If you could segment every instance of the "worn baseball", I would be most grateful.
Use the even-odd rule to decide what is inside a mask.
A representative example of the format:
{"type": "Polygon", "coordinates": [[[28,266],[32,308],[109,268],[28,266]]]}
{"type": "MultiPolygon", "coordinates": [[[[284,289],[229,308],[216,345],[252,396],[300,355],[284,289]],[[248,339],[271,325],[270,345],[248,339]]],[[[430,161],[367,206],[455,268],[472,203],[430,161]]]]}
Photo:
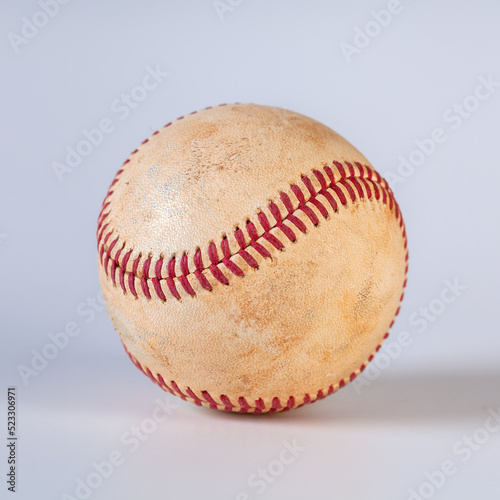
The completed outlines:
{"type": "Polygon", "coordinates": [[[133,363],[163,389],[199,406],[241,413],[259,413],[287,410],[324,398],[353,380],[367,365],[381,345],[399,309],[406,280],[408,256],[403,218],[388,184],[357,149],[327,126],[297,113],[278,108],[257,105],[235,104],[208,108],[176,119],[144,141],[127,159],[110,186],[98,220],[98,267],[103,296],[110,316],[133,363]]]}

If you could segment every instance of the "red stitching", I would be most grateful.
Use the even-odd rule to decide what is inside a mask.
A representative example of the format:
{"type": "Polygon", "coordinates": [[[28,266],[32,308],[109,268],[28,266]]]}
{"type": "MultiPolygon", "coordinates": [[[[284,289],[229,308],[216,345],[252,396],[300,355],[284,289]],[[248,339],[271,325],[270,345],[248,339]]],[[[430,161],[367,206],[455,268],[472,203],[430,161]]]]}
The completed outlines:
{"type": "Polygon", "coordinates": [[[349,172],[351,177],[355,177],[355,172],[354,168],[352,164],[346,161],[345,160],[345,164],[348,166],[349,172]]]}
{"type": "Polygon", "coordinates": [[[296,197],[299,202],[299,206],[304,204],[306,200],[302,191],[297,185],[293,184],[290,187],[292,192],[294,193],[296,197]]]}
{"type": "Polygon", "coordinates": [[[164,257],[160,257],[155,266],[155,271],[156,277],[157,279],[161,279],[161,271],[164,259],[162,258],[164,257]]]}
{"type": "Polygon", "coordinates": [[[359,198],[363,198],[364,196],[364,192],[359,182],[359,179],[358,179],[354,177],[349,180],[354,184],[354,185],[358,193],[359,198]]]}
{"type": "Polygon", "coordinates": [[[234,235],[236,240],[241,249],[245,249],[247,247],[245,237],[243,231],[239,228],[238,227],[234,233],[234,235]]]}
{"type": "Polygon", "coordinates": [[[171,381],[171,385],[176,394],[184,400],[188,399],[186,398],[188,397],[184,394],[182,392],[179,388],[175,381],[171,381]]]}
{"type": "Polygon", "coordinates": [[[310,201],[318,210],[325,219],[328,217],[328,211],[324,205],[320,202],[318,198],[312,198],[310,201]]]}
{"type": "Polygon", "coordinates": [[[283,408],[279,399],[280,398],[274,397],[271,404],[271,409],[268,411],[273,412],[278,411],[283,408]]]}
{"type": "Polygon", "coordinates": [[[187,278],[184,274],[180,274],[178,278],[183,288],[188,294],[192,296],[196,295],[195,291],[194,290],[189,282],[187,278]]]}
{"type": "Polygon", "coordinates": [[[356,199],[356,195],[350,183],[348,179],[344,178],[339,181],[339,184],[345,187],[347,190],[352,202],[354,202],[356,199]]]}
{"type": "Polygon", "coordinates": [[[212,409],[217,409],[218,407],[217,403],[215,401],[210,395],[207,391],[202,391],[202,395],[203,397],[210,405],[209,407],[212,409]]]}
{"type": "Polygon", "coordinates": [[[143,292],[146,297],[146,298],[151,299],[151,296],[149,290],[147,279],[144,277],[142,277],[141,280],[141,287],[143,292]]]}
{"type": "Polygon", "coordinates": [[[277,224],[277,228],[281,230],[286,237],[291,241],[293,242],[296,241],[296,237],[295,234],[292,229],[289,228],[289,227],[282,223],[277,224]]]}
{"type": "Polygon", "coordinates": [[[139,255],[134,261],[132,270],[132,274],[135,276],[137,276],[138,272],[138,267],[141,259],[141,255],[139,255]]]}
{"type": "MultiPolygon", "coordinates": [[[[271,255],[269,251],[257,241],[258,239],[258,234],[256,229],[253,223],[249,221],[246,225],[247,231],[251,239],[250,246],[256,250],[259,254],[265,258],[271,258],[271,255]]],[[[258,268],[258,265],[254,266],[258,268]]]]}
{"type": "Polygon", "coordinates": [[[203,273],[204,269],[202,259],[201,251],[198,249],[194,256],[194,260],[196,271],[194,272],[195,276],[198,280],[203,288],[211,292],[212,288],[210,283],[203,273]]]}
{"type": "Polygon", "coordinates": [[[183,254],[181,258],[180,266],[181,268],[181,273],[185,275],[188,275],[189,273],[188,263],[188,259],[186,254],[183,254]]]}
{"type": "Polygon", "coordinates": [[[171,277],[167,277],[166,280],[168,288],[170,292],[176,299],[180,299],[180,295],[172,278],[171,277]]]}
{"type": "Polygon", "coordinates": [[[133,296],[137,298],[138,298],[138,295],[135,288],[135,279],[136,277],[133,273],[129,273],[128,278],[128,283],[129,289],[133,296]]]}
{"type": "Polygon", "coordinates": [[[328,185],[326,180],[320,171],[316,170],[313,170],[313,174],[318,180],[321,186],[321,188],[322,190],[327,189],[328,185]]]}
{"type": "Polygon", "coordinates": [[[286,193],[281,193],[280,198],[288,212],[288,214],[292,214],[294,212],[294,208],[292,203],[289,197],[286,193]]]}
{"type": "Polygon", "coordinates": [[[161,388],[162,388],[166,391],[171,392],[169,393],[174,394],[173,390],[166,384],[164,380],[160,374],[157,374],[158,380],[159,383],[161,388]]]}
{"type": "Polygon", "coordinates": [[[202,406],[202,401],[190,388],[186,388],[186,392],[188,395],[188,396],[192,398],[194,403],[198,406],[202,406]]]}
{"type": "Polygon", "coordinates": [[[338,169],[341,176],[341,179],[346,177],[347,176],[343,165],[338,161],[333,161],[334,164],[337,168],[338,169]]]}
{"type": "Polygon", "coordinates": [[[161,285],[159,279],[155,277],[156,278],[152,278],[152,280],[153,286],[157,295],[160,299],[160,300],[164,301],[167,299],[166,298],[161,287],[161,285]]]}
{"type": "Polygon", "coordinates": [[[201,397],[194,392],[190,387],[180,388],[176,381],[170,381],[170,387],[165,381],[162,375],[158,373],[155,376],[150,369],[142,365],[129,351],[122,341],[122,344],[126,352],[136,367],[140,370],[161,388],[166,391],[186,401],[192,402],[199,406],[203,406],[217,410],[223,410],[228,412],[251,413],[258,414],[288,411],[294,408],[298,408],[325,398],[334,393],[354,380],[366,367],[369,362],[374,358],[374,354],[380,349],[383,341],[389,336],[387,332],[374,352],[369,357],[358,369],[336,383],[329,386],[326,391],[319,389],[314,396],[306,393],[303,397],[301,402],[294,396],[289,396],[284,405],[278,397],[272,398],[270,406],[266,406],[262,398],[255,399],[253,406],[245,397],[237,397],[237,403],[232,401],[228,396],[223,394],[218,397],[219,402],[205,390],[201,391],[201,397]]]}
{"type": "Polygon", "coordinates": [[[120,283],[122,287],[123,292],[126,293],[126,290],[124,282],[125,272],[126,267],[132,253],[132,251],[130,251],[124,256],[121,267],[120,265],[117,266],[121,268],[120,283]]]}
{"type": "MultiPolygon", "coordinates": [[[[222,261],[222,262],[231,272],[237,276],[241,277],[245,275],[244,274],[243,270],[229,259],[229,257],[224,257],[222,261]]],[[[245,251],[239,251],[241,252],[239,253],[243,252],[245,251]]]]}
{"type": "Polygon", "coordinates": [[[347,203],[347,199],[344,194],[344,193],[340,187],[339,187],[338,183],[340,183],[340,179],[337,183],[330,188],[336,193],[339,198],[342,205],[346,205],[347,203]]]}
{"type": "Polygon", "coordinates": [[[220,398],[221,400],[224,404],[224,410],[227,411],[231,412],[235,405],[232,404],[229,398],[225,395],[221,395],[220,398]]]}
{"type": "Polygon", "coordinates": [[[271,244],[278,250],[280,250],[280,251],[284,249],[284,245],[277,237],[272,234],[268,232],[267,232],[263,234],[263,238],[271,244]]]}
{"type": "MultiPolygon", "coordinates": [[[[280,199],[288,213],[283,217],[276,204],[272,203],[268,207],[276,222],[275,227],[279,230],[291,241],[295,241],[296,237],[292,229],[283,222],[288,221],[304,234],[308,230],[303,221],[295,215],[297,210],[302,211],[315,226],[320,222],[317,215],[306,203],[311,203],[325,219],[329,216],[328,210],[318,197],[322,196],[328,201],[334,212],[338,211],[338,204],[329,189],[337,195],[342,205],[347,205],[347,199],[341,186],[345,189],[353,203],[357,198],[352,184],[361,198],[365,197],[365,193],[360,183],[364,186],[368,198],[382,199],[382,203],[388,204],[390,211],[394,208],[395,214],[403,231],[407,262],[408,258],[405,228],[399,207],[393,197],[392,192],[380,174],[369,167],[358,162],[354,162],[359,172],[357,176],[353,164],[347,161],[341,162],[336,160],[332,162],[341,176],[337,181],[332,169],[329,165],[322,166],[328,182],[321,171],[313,169],[312,173],[322,187],[317,193],[310,178],[302,175],[302,181],[311,196],[307,201],[298,185],[292,184],[291,189],[300,203],[296,210],[287,193],[280,193],[280,199]]],[[[193,274],[203,288],[211,292],[212,286],[204,272],[209,270],[214,278],[221,283],[228,285],[229,281],[218,265],[222,262],[229,271],[237,276],[244,276],[244,271],[231,260],[234,255],[227,255],[221,245],[224,256],[221,262],[217,259],[207,269],[202,264],[201,251],[197,251],[194,256],[195,271],[190,274],[186,261],[181,275],[175,276],[175,256],[168,262],[168,276],[164,279],[161,272],[163,264],[162,255],[155,263],[156,277],[149,277],[149,270],[139,277],[134,270],[135,262],[131,273],[126,269],[132,250],[125,254],[122,263],[120,258],[125,242],[112,258],[112,252],[119,239],[119,235],[107,249],[107,242],[113,230],[104,236],[110,224],[106,220],[111,212],[110,201],[114,186],[132,157],[150,139],[146,139],[131,153],[115,176],[105,197],[98,219],[97,237],[100,260],[107,276],[109,271],[114,286],[116,286],[116,274],[118,270],[120,286],[126,295],[125,274],[129,274],[127,281],[131,295],[138,297],[135,286],[135,278],[140,279],[142,292],[146,298],[151,299],[148,281],[151,280],[157,297],[162,301],[166,300],[161,281],[165,281],[171,296],[181,299],[175,281],[179,282],[188,295],[197,295],[188,279],[189,275],[193,274]]],[[[246,246],[244,234],[239,228],[233,234],[240,248],[237,252],[251,268],[258,268],[258,263],[247,250],[251,247],[264,258],[272,258],[271,253],[258,240],[262,238],[267,241],[277,250],[284,250],[284,244],[271,232],[272,228],[265,214],[262,212],[257,216],[264,232],[260,237],[253,223],[249,220],[245,226],[251,241],[246,246]]],[[[174,123],[169,121],[164,127],[169,127],[174,123]]],[[[174,121],[182,120],[185,116],[181,116],[174,121]]],[[[151,135],[156,135],[160,131],[156,131],[151,135]]],[[[215,255],[217,251],[214,243],[215,255]]]]}
{"type": "MultiPolygon", "coordinates": [[[[277,203],[272,202],[267,206],[275,222],[271,223],[266,213],[261,211],[257,216],[258,221],[263,230],[260,236],[253,222],[247,221],[245,229],[250,239],[247,243],[244,231],[240,227],[234,230],[233,235],[239,247],[236,252],[231,253],[228,239],[224,237],[219,244],[223,257],[219,258],[217,245],[213,242],[208,246],[209,267],[203,265],[201,249],[196,251],[193,258],[195,270],[190,272],[187,253],[180,258],[180,274],[176,276],[176,258],[172,256],[167,265],[167,277],[162,276],[164,261],[162,256],[154,263],[155,277],[149,275],[152,257],[147,257],[142,266],[142,273],[138,275],[142,254],[135,258],[131,271],[127,271],[127,265],[133,251],[128,251],[120,262],[122,246],[113,257],[112,253],[119,239],[118,235],[108,247],[108,241],[113,233],[113,229],[108,230],[109,224],[106,220],[111,211],[109,198],[113,191],[109,190],[98,218],[98,245],[101,262],[107,275],[111,274],[112,283],[116,287],[116,273],[118,269],[120,285],[124,293],[130,292],[134,297],[138,297],[136,289],[135,278],[139,279],[143,295],[150,300],[152,290],[161,301],[167,300],[161,283],[165,282],[171,295],[177,299],[181,297],[176,282],[189,295],[193,296],[197,294],[188,278],[193,275],[204,290],[212,291],[212,285],[206,274],[207,270],[219,282],[228,285],[230,281],[220,267],[221,263],[232,274],[239,277],[244,276],[244,270],[232,260],[237,253],[250,268],[258,268],[258,263],[248,250],[252,248],[264,258],[272,258],[271,252],[258,241],[265,240],[277,250],[282,250],[286,247],[283,242],[272,230],[276,228],[290,241],[294,242],[297,238],[295,232],[287,223],[291,224],[302,233],[307,233],[307,226],[296,214],[302,212],[313,225],[318,225],[319,219],[312,206],[326,219],[329,215],[329,210],[320,197],[324,198],[334,212],[338,211],[338,199],[343,206],[348,203],[347,193],[351,203],[364,197],[380,199],[392,209],[403,230],[403,236],[406,241],[403,221],[399,207],[385,181],[374,170],[356,161],[357,175],[353,163],[334,161],[333,164],[337,169],[341,177],[336,181],[332,167],[323,166],[323,172],[313,169],[312,174],[322,188],[317,191],[310,177],[302,175],[301,179],[309,195],[307,200],[302,189],[294,183],[289,187],[299,203],[296,209],[287,193],[281,193],[279,199],[287,211],[283,215],[277,203]],[[153,287],[148,286],[151,280],[153,287]]],[[[116,182],[123,171],[122,166],[112,184],[116,182]]]]}
{"type": "Polygon", "coordinates": [[[168,276],[173,279],[174,277],[175,279],[175,257],[174,257],[170,259],[167,266],[168,276]]]}
{"type": "Polygon", "coordinates": [[[217,265],[212,264],[209,268],[214,278],[218,281],[226,285],[230,284],[227,278],[217,266],[217,265]]]}
{"type": "Polygon", "coordinates": [[[238,402],[241,408],[239,412],[242,413],[247,413],[250,408],[251,410],[251,407],[245,399],[244,397],[240,397],[238,400],[238,402]]]}
{"type": "Polygon", "coordinates": [[[196,294],[194,290],[188,280],[186,276],[190,274],[188,266],[188,259],[185,253],[181,258],[180,265],[182,274],[179,276],[179,280],[184,290],[190,295],[194,296],[196,294]]]}
{"type": "Polygon", "coordinates": [[[258,218],[261,225],[266,233],[270,231],[271,227],[268,219],[266,215],[262,212],[261,211],[258,215],[258,218]]]}
{"type": "Polygon", "coordinates": [[[304,184],[308,190],[312,199],[313,198],[316,196],[316,191],[311,181],[308,177],[304,176],[303,175],[302,180],[304,184]]]}
{"type": "Polygon", "coordinates": [[[335,213],[336,212],[338,211],[338,207],[337,203],[334,198],[328,191],[327,189],[323,189],[317,194],[321,195],[327,199],[331,206],[335,213]]]}

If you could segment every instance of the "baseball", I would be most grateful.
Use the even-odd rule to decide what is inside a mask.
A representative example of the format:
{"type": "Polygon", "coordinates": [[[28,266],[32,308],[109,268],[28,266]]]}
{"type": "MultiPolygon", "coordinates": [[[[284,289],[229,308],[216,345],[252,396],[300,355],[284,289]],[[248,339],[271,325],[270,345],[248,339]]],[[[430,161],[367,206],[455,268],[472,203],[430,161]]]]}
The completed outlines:
{"type": "Polygon", "coordinates": [[[408,255],[403,218],[389,186],[358,150],[327,126],[307,117],[285,109],[249,104],[234,104],[208,108],[176,119],[141,143],[117,173],[105,198],[98,221],[98,272],[106,308],[125,348],[135,365],[165,390],[199,406],[241,413],[260,413],[289,410],[326,397],[353,380],[370,362],[386,337],[399,310],[406,281],[408,255]]]}

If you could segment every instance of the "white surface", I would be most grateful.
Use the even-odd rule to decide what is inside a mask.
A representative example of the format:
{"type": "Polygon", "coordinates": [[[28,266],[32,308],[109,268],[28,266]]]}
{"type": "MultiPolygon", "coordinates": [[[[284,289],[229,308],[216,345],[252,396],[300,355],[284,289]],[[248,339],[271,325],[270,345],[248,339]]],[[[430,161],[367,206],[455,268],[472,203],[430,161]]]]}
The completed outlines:
{"type": "MultiPolygon", "coordinates": [[[[10,32],[20,34],[24,16],[31,19],[40,7],[35,1],[5,3],[0,21],[2,39],[0,224],[2,368],[2,386],[18,386],[18,498],[56,499],[75,494],[76,480],[92,473],[92,462],[105,460],[115,450],[122,453],[124,462],[92,492],[91,499],[236,499],[241,492],[252,498],[287,499],[405,499],[448,459],[454,462],[457,470],[430,497],[438,499],[499,499],[500,432],[481,432],[491,410],[500,410],[500,339],[498,328],[498,256],[500,87],[495,90],[455,131],[445,119],[448,108],[472,95],[481,76],[500,82],[498,21],[500,4],[489,1],[401,2],[402,10],[349,64],[339,45],[353,42],[355,31],[373,18],[369,11],[384,9],[389,2],[244,1],[220,20],[211,1],[116,2],[70,2],[15,54],[8,37],[10,32]],[[108,185],[121,163],[142,140],[171,119],[201,107],[235,101],[275,105],[301,112],[330,125],[360,149],[383,175],[397,170],[399,156],[408,157],[416,144],[441,126],[448,137],[403,184],[393,185],[407,224],[410,253],[410,275],[405,301],[389,340],[393,348],[400,332],[407,331],[411,340],[392,361],[380,354],[375,363],[384,368],[363,386],[353,384],[323,401],[289,413],[258,418],[211,412],[166,395],[130,364],[104,311],[88,317],[79,305],[98,293],[95,250],[96,218],[108,185]],[[116,127],[74,171],[57,180],[51,164],[64,161],[66,146],[76,147],[84,129],[94,128],[107,117],[116,127]],[[31,366],[32,350],[43,350],[49,334],[60,331],[72,320],[83,330],[26,386],[18,374],[19,365],[31,366]],[[123,121],[111,108],[115,100],[141,82],[149,65],[170,73],[123,121]],[[157,397],[179,406],[134,452],[120,438],[153,414],[157,397]],[[262,468],[274,468],[286,441],[305,448],[261,494],[247,482],[262,468]],[[441,295],[446,279],[467,286],[433,321],[416,323],[416,313],[441,295]],[[473,434],[486,441],[468,456],[458,441],[473,434]]],[[[0,425],[5,429],[6,397],[2,396],[0,425]]],[[[0,470],[7,471],[6,454],[2,453],[0,470]]]]}

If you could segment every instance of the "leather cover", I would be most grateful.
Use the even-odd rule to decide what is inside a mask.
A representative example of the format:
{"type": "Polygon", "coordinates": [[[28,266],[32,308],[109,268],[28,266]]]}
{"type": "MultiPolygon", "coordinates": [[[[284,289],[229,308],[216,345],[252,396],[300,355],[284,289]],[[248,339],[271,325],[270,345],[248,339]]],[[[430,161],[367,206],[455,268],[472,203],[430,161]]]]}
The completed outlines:
{"type": "Polygon", "coordinates": [[[196,404],[219,409],[257,413],[293,408],[334,392],[362,371],[383,340],[399,308],[406,279],[407,263],[406,235],[400,211],[387,184],[358,150],[329,128],[309,118],[287,110],[255,105],[234,104],[201,110],[171,122],[140,145],[117,174],[103,204],[98,227],[99,275],[106,308],[132,360],[161,387],[196,404]]]}

